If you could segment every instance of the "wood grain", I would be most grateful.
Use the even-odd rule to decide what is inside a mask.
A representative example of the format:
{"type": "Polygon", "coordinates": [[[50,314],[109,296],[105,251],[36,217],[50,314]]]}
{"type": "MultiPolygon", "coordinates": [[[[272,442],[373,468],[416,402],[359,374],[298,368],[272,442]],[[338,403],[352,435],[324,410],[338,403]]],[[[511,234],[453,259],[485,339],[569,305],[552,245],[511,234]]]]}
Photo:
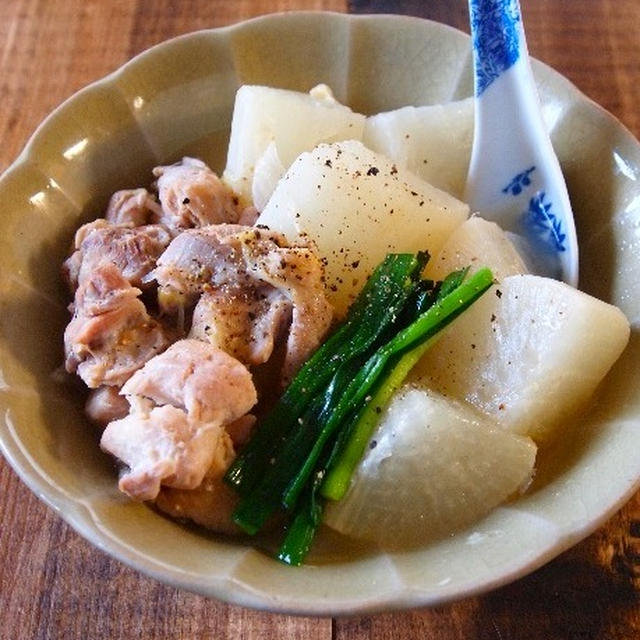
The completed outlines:
{"type": "MultiPolygon", "coordinates": [[[[640,637],[640,494],[636,495],[619,514],[588,539],[532,575],[487,595],[433,609],[338,620],[281,616],[230,606],[168,587],[140,575],[87,544],[23,485],[4,461],[0,462],[0,639],[171,638],[271,638],[355,640],[401,638],[527,640],[630,640],[640,637]]],[[[307,9],[361,12],[396,12],[432,18],[466,30],[467,12],[465,0],[402,1],[364,0],[83,0],[1,0],[0,17],[0,172],[11,163],[44,115],[79,88],[113,70],[136,53],[167,38],[196,29],[229,24],[237,20],[278,10],[307,9]]],[[[588,95],[618,117],[636,136],[640,135],[640,5],[638,0],[521,0],[532,54],[562,72],[588,95]]]]}

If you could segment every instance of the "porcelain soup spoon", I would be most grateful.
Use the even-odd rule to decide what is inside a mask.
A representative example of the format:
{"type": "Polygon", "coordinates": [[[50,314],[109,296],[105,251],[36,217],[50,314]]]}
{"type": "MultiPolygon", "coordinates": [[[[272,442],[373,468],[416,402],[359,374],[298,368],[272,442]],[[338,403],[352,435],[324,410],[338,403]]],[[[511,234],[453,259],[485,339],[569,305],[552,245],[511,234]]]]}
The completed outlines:
{"type": "Polygon", "coordinates": [[[470,19],[474,56],[475,102],[475,129],[465,197],[472,210],[498,223],[506,230],[532,272],[565,281],[573,286],[578,286],[578,249],[574,220],[565,182],[543,120],[529,59],[518,0],[469,0],[470,19]]]}

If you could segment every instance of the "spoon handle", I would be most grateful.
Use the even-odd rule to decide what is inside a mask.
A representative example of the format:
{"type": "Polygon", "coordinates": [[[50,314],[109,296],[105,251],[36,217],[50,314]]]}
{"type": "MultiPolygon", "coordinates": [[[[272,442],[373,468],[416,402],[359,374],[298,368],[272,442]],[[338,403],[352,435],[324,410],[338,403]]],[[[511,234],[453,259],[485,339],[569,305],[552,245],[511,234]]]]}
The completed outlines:
{"type": "Polygon", "coordinates": [[[575,286],[577,282],[577,242],[570,202],[561,169],[547,133],[530,64],[518,0],[469,0],[470,17],[474,56],[475,104],[475,121],[474,140],[467,184],[466,198],[472,209],[495,221],[509,232],[533,270],[539,274],[563,279],[575,286]]]}

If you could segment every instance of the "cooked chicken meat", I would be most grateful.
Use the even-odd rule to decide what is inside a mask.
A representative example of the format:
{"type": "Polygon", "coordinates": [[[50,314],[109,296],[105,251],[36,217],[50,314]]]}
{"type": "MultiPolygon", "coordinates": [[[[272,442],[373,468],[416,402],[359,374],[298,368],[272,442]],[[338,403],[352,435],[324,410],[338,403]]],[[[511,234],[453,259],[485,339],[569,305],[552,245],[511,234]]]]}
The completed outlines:
{"type": "Polygon", "coordinates": [[[162,486],[156,498],[155,503],[158,508],[172,517],[185,518],[215,531],[229,534],[240,533],[240,528],[233,522],[231,515],[239,499],[235,491],[224,482],[223,477],[225,472],[235,457],[234,449],[228,438],[220,438],[213,461],[199,486],[194,489],[188,490],[162,486]]]}
{"type": "Polygon", "coordinates": [[[320,344],[330,326],[333,316],[333,308],[325,295],[324,272],[321,261],[311,246],[289,245],[283,235],[268,230],[266,239],[265,231],[253,229],[257,241],[244,244],[243,251],[249,272],[254,274],[263,283],[271,286],[280,293],[291,305],[291,318],[283,373],[285,380],[290,379],[320,344]]]}
{"type": "Polygon", "coordinates": [[[85,404],[85,411],[88,417],[96,424],[103,427],[111,421],[125,417],[129,411],[129,404],[126,398],[120,394],[120,386],[103,385],[99,387],[91,390],[85,404]]]}
{"type": "Polygon", "coordinates": [[[251,226],[255,224],[259,216],[259,212],[254,205],[250,205],[243,209],[237,221],[238,224],[247,226],[251,226]]]}
{"type": "Polygon", "coordinates": [[[162,225],[146,225],[133,228],[126,226],[112,224],[102,219],[83,225],[77,232],[75,238],[75,251],[63,265],[63,271],[73,292],[87,274],[91,274],[99,264],[107,262],[116,266],[122,275],[133,287],[145,288],[147,275],[154,269],[157,259],[170,243],[172,237],[162,225]]]}
{"type": "Polygon", "coordinates": [[[140,500],[154,500],[159,491],[161,483],[180,488],[193,489],[199,485],[211,463],[213,455],[220,440],[230,438],[221,427],[213,423],[203,424],[190,418],[184,411],[170,405],[154,406],[150,403],[141,403],[126,417],[108,424],[101,439],[102,448],[124,462],[129,468],[120,478],[119,488],[133,498],[140,500]]]}
{"type": "Polygon", "coordinates": [[[208,340],[250,365],[261,364],[269,358],[278,337],[289,327],[283,376],[289,378],[320,342],[331,322],[332,310],[325,296],[322,265],[311,247],[300,245],[290,245],[283,235],[268,230],[229,224],[221,224],[185,231],[174,239],[158,261],[154,275],[159,285],[159,301],[161,308],[170,313],[196,304],[190,336],[208,340]]]}
{"type": "Polygon", "coordinates": [[[182,308],[194,306],[206,286],[213,287],[222,287],[230,278],[234,279],[238,257],[234,255],[235,247],[224,239],[244,228],[237,225],[211,225],[200,229],[192,229],[184,231],[173,240],[158,260],[156,268],[152,275],[159,285],[158,298],[161,309],[165,312],[171,314],[182,308]]]}
{"type": "Polygon", "coordinates": [[[256,423],[256,417],[251,414],[247,414],[238,419],[225,425],[225,429],[229,434],[235,448],[241,447],[248,442],[253,431],[253,429],[256,423]]]}
{"type": "Polygon", "coordinates": [[[162,327],[148,314],[144,304],[138,297],[141,293],[140,289],[132,287],[116,266],[109,262],[99,264],[83,278],[74,298],[72,319],[65,331],[64,338],[67,371],[77,373],[91,389],[104,384],[120,386],[148,360],[166,348],[168,340],[162,327]]]}
{"type": "MultiPolygon", "coordinates": [[[[201,161],[185,157],[179,164],[155,168],[157,195],[145,189],[122,190],[113,194],[104,217],[82,226],[76,233],[73,252],[62,268],[75,298],[69,309],[74,313],[64,335],[67,371],[77,373],[91,390],[86,403],[87,416],[104,428],[100,446],[124,464],[118,487],[134,499],[150,501],[172,516],[187,518],[220,532],[238,532],[230,516],[238,498],[223,482],[223,476],[241,446],[248,440],[256,420],[249,412],[257,402],[257,392],[248,366],[272,362],[276,368],[282,363],[285,382],[318,345],[332,322],[332,310],[324,294],[323,268],[313,248],[302,244],[292,245],[280,234],[252,226],[258,214],[254,207],[241,208],[236,195],[201,161]],[[178,334],[189,336],[174,343],[178,334]],[[157,304],[151,297],[157,288],[157,304]]],[[[256,369],[263,393],[276,388],[278,382],[261,367],[256,369]]]]}
{"type": "Polygon", "coordinates": [[[223,427],[245,416],[258,400],[250,372],[238,361],[212,345],[197,340],[181,340],[151,360],[125,384],[122,391],[127,397],[131,406],[130,415],[108,424],[101,438],[101,447],[122,461],[128,468],[121,477],[119,487],[136,500],[154,500],[162,486],[191,490],[199,487],[207,473],[223,473],[235,455],[232,438],[223,427]]]}
{"type": "Polygon", "coordinates": [[[219,178],[204,162],[193,158],[186,157],[180,162],[174,165],[157,167],[152,171],[157,178],[157,187],[162,210],[161,222],[173,229],[183,229],[227,222],[237,222],[242,211],[235,193],[226,185],[219,178]]]}
{"type": "Polygon", "coordinates": [[[276,342],[285,336],[291,320],[291,303],[280,291],[268,285],[256,285],[249,287],[224,287],[220,289],[205,289],[194,310],[190,336],[216,344],[243,362],[253,365],[262,364],[270,358],[276,342]]]}
{"type": "Polygon", "coordinates": [[[137,227],[158,222],[162,217],[162,209],[158,201],[144,188],[121,190],[114,193],[111,198],[106,211],[105,218],[108,222],[115,224],[137,227]]]}
{"type": "Polygon", "coordinates": [[[139,396],[151,400],[157,405],[169,404],[184,410],[195,420],[225,425],[234,421],[246,414],[257,401],[256,391],[250,374],[244,365],[223,351],[206,342],[190,339],[178,340],[163,353],[155,357],[129,379],[121,391],[128,396],[139,396]]]}

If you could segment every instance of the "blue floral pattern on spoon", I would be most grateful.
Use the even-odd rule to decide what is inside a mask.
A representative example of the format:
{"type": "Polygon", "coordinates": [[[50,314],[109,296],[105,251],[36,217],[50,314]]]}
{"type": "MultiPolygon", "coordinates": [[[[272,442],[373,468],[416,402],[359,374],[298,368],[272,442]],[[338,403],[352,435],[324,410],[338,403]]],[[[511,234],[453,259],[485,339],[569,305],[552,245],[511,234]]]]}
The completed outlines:
{"type": "Polygon", "coordinates": [[[509,194],[516,196],[523,192],[525,188],[531,185],[531,175],[535,169],[535,165],[526,170],[517,174],[509,183],[507,186],[502,189],[502,193],[509,194]]]}
{"type": "MultiPolygon", "coordinates": [[[[521,222],[523,226],[528,227],[529,232],[537,236],[538,249],[545,249],[539,243],[546,244],[546,250],[553,250],[561,252],[566,250],[566,232],[564,234],[562,220],[553,212],[553,203],[548,201],[547,194],[543,191],[537,191],[534,196],[530,198],[527,210],[523,212],[521,222]]],[[[516,175],[501,192],[517,197],[533,185],[531,175],[537,167],[533,166],[516,175]]]]}
{"type": "Polygon", "coordinates": [[[519,57],[520,51],[517,24],[520,20],[519,6],[515,0],[470,0],[470,11],[474,48],[476,56],[476,92],[478,96],[504,71],[511,67],[519,57]]]}
{"type": "Polygon", "coordinates": [[[561,221],[552,210],[552,203],[546,201],[546,195],[544,191],[539,191],[535,196],[530,199],[528,210],[525,214],[525,220],[538,234],[540,239],[545,241],[549,248],[561,252],[566,251],[565,241],[567,236],[563,231],[563,225],[561,221]]]}

